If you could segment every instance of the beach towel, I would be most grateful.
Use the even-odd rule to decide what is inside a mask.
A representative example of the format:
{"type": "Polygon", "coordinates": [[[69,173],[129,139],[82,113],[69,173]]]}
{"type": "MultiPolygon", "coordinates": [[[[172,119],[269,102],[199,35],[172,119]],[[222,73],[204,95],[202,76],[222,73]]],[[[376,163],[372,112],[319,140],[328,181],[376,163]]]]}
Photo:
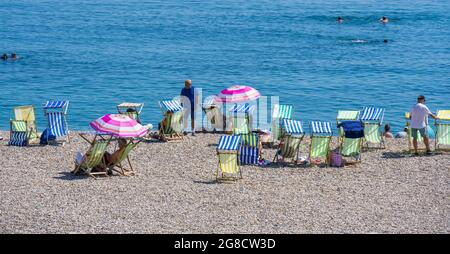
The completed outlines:
{"type": "Polygon", "coordinates": [[[342,122],[338,124],[338,128],[342,127],[344,131],[344,136],[347,138],[352,138],[352,139],[356,138],[360,138],[364,137],[364,128],[363,124],[359,121],[342,121],[342,122]]]}

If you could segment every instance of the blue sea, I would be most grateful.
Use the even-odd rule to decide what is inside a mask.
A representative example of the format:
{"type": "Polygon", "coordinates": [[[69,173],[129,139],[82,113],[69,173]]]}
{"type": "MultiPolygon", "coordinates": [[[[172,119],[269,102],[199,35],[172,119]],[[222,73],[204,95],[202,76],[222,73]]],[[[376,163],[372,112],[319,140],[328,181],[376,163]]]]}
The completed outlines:
{"type": "Polygon", "coordinates": [[[143,122],[156,124],[162,117],[156,101],[178,95],[186,79],[191,79],[195,87],[203,88],[203,95],[217,94],[221,89],[237,84],[254,86],[263,96],[280,96],[280,102],[295,105],[295,118],[303,120],[334,120],[339,109],[360,109],[365,106],[386,107],[384,122],[391,124],[396,132],[404,126],[404,112],[409,110],[419,94],[426,95],[429,109],[450,108],[450,0],[405,0],[397,1],[353,0],[308,0],[304,1],[282,0],[230,0],[226,1],[152,0],[0,0],[0,54],[16,52],[20,58],[16,61],[0,61],[0,129],[8,129],[13,107],[31,104],[36,106],[40,131],[46,125],[40,105],[48,99],[70,100],[69,123],[71,129],[88,129],[89,122],[107,113],[115,113],[117,104],[124,101],[146,103],[142,114],[143,122]],[[390,22],[383,26],[378,20],[386,15],[390,22]],[[341,15],[345,21],[340,25],[335,21],[341,15]]]}

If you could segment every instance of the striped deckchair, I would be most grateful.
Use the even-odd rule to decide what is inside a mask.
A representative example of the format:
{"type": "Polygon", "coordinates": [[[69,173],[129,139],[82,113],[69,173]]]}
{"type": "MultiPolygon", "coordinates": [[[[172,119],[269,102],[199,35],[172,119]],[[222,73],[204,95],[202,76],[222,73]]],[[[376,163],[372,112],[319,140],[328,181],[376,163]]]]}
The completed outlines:
{"type": "Polygon", "coordinates": [[[450,150],[450,110],[438,110],[437,113],[437,118],[435,121],[436,132],[435,143],[435,150],[450,150]]]}
{"type": "Polygon", "coordinates": [[[107,171],[97,172],[92,172],[93,169],[98,166],[103,166],[106,170],[106,167],[104,159],[104,155],[109,144],[110,140],[96,140],[94,137],[94,141],[90,142],[88,141],[91,145],[84,157],[86,158],[81,164],[75,165],[75,169],[71,173],[76,174],[82,172],[96,179],[96,175],[103,175],[107,176],[107,171]]]}
{"type": "Polygon", "coordinates": [[[132,140],[130,140],[127,144],[119,158],[117,162],[113,164],[105,165],[111,170],[113,170],[125,176],[134,175],[135,173],[131,163],[131,161],[129,157],[130,152],[142,141],[140,140],[136,142],[132,140]],[[124,161],[127,160],[129,167],[129,169],[125,168],[124,165],[124,161]]]}
{"type": "Polygon", "coordinates": [[[171,100],[163,100],[158,102],[163,115],[163,119],[159,125],[159,135],[161,139],[166,140],[178,140],[183,138],[181,134],[182,130],[183,112],[183,108],[179,101],[171,100]]]}
{"type": "Polygon", "coordinates": [[[239,153],[239,148],[241,144],[241,136],[234,136],[226,135],[221,137],[218,144],[216,149],[218,157],[218,168],[215,175],[217,180],[235,180],[239,176],[242,180],[242,171],[240,170],[238,157],[239,153]]]}
{"type": "Polygon", "coordinates": [[[382,136],[381,130],[381,126],[383,121],[384,115],[385,110],[383,108],[365,107],[361,112],[359,118],[364,124],[364,131],[365,135],[364,139],[366,144],[366,147],[369,148],[369,144],[379,144],[379,148],[384,148],[384,140],[382,136]]]}
{"type": "Polygon", "coordinates": [[[204,113],[206,117],[206,126],[202,120],[202,126],[206,131],[210,131],[211,130],[214,132],[218,130],[219,129],[225,131],[226,128],[222,111],[219,105],[215,104],[214,97],[208,97],[202,105],[202,110],[204,113]]]}
{"type": "Polygon", "coordinates": [[[284,119],[292,119],[293,117],[293,106],[291,105],[286,105],[276,104],[273,106],[272,115],[272,130],[273,140],[275,141],[280,140],[281,136],[281,120],[284,119]]]}
{"type": "MultiPolygon", "coordinates": [[[[363,139],[361,133],[360,137],[355,137],[353,138],[349,137],[345,137],[345,130],[346,126],[341,127],[337,126],[343,129],[343,134],[339,139],[339,151],[342,157],[351,157],[355,158],[356,162],[361,162],[361,157],[362,151],[361,151],[363,139]]],[[[349,122],[353,122],[353,124],[357,125],[360,130],[363,130],[363,123],[359,121],[347,121],[349,122]]]]}
{"type": "Polygon", "coordinates": [[[69,142],[69,132],[67,120],[67,112],[69,104],[69,101],[48,101],[44,104],[43,108],[47,121],[47,143],[50,136],[56,136],[56,142],[60,138],[64,138],[63,141],[64,143],[65,141],[69,142]]]}
{"type": "Polygon", "coordinates": [[[240,134],[241,138],[241,144],[239,152],[240,163],[241,165],[250,164],[254,164],[252,165],[258,164],[259,158],[260,160],[261,150],[261,144],[257,133],[252,133],[248,134],[240,134]]]}
{"type": "Polygon", "coordinates": [[[143,108],[144,104],[142,103],[136,103],[124,102],[116,106],[119,114],[123,114],[128,116],[134,119],[138,122],[141,123],[141,117],[140,119],[141,112],[143,108]]]}
{"type": "MultiPolygon", "coordinates": [[[[343,121],[354,120],[358,120],[360,111],[356,110],[339,110],[336,119],[336,124],[338,125],[343,121]]],[[[338,131],[338,136],[341,137],[343,136],[343,132],[342,128],[339,128],[338,131]]]]}
{"type": "Polygon", "coordinates": [[[314,161],[316,159],[324,159],[327,164],[329,163],[329,152],[330,144],[332,136],[332,131],[331,122],[311,121],[309,125],[311,133],[310,134],[311,141],[309,157],[310,161],[314,161]]]}
{"type": "MultiPolygon", "coordinates": [[[[405,112],[406,127],[408,128],[407,135],[408,133],[408,149],[411,153],[412,152],[414,151],[413,144],[412,130],[410,126],[410,122],[411,118],[410,116],[410,112],[405,112]]],[[[421,144],[423,144],[423,138],[420,133],[421,132],[417,132],[418,150],[422,150],[424,151],[426,150],[425,146],[421,147],[418,146],[421,144]]]]}
{"type": "Polygon", "coordinates": [[[27,122],[22,120],[10,120],[10,139],[8,143],[8,145],[13,146],[27,146],[29,143],[30,133],[27,124],[27,122]]]}
{"type": "Polygon", "coordinates": [[[304,136],[304,132],[302,127],[302,123],[303,122],[289,119],[283,119],[281,126],[281,133],[282,137],[275,156],[272,162],[279,162],[283,159],[291,158],[294,163],[297,163],[298,159],[299,151],[301,142],[304,136]]]}
{"type": "Polygon", "coordinates": [[[26,105],[28,106],[23,106],[15,107],[14,110],[15,119],[13,120],[25,121],[29,132],[29,140],[33,140],[39,138],[39,136],[37,132],[36,121],[34,106],[30,105],[26,105]]]}
{"type": "Polygon", "coordinates": [[[247,103],[241,105],[237,104],[234,104],[230,110],[230,112],[232,116],[233,122],[233,133],[234,135],[243,134],[247,134],[251,132],[251,128],[252,118],[251,116],[256,107],[247,103]]]}

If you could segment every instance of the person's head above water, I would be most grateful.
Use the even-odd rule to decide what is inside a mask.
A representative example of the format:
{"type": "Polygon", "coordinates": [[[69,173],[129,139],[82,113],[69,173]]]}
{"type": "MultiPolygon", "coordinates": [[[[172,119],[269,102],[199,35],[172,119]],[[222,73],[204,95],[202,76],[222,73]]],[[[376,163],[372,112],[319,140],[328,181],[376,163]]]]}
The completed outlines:
{"type": "Polygon", "coordinates": [[[16,53],[14,51],[12,54],[11,52],[11,57],[12,59],[16,59],[17,57],[16,53]]]}
{"type": "Polygon", "coordinates": [[[388,23],[388,19],[387,16],[384,16],[379,20],[383,23],[388,23]]]}
{"type": "Polygon", "coordinates": [[[388,43],[388,39],[384,39],[383,41],[384,43],[388,43]]]}
{"type": "Polygon", "coordinates": [[[337,21],[338,23],[342,23],[343,20],[341,16],[339,16],[338,18],[337,16],[337,21]]]}
{"type": "Polygon", "coordinates": [[[389,124],[385,124],[384,128],[385,132],[390,132],[390,128],[391,129],[389,124]]]}

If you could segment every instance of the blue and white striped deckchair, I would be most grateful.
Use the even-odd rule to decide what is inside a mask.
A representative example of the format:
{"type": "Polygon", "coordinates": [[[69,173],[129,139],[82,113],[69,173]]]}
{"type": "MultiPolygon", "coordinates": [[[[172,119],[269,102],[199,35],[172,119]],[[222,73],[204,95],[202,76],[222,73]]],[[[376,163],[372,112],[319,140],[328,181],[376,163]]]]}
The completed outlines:
{"type": "Polygon", "coordinates": [[[384,147],[384,140],[382,136],[381,130],[381,126],[383,121],[384,115],[385,110],[383,108],[365,107],[361,112],[359,118],[364,124],[364,131],[365,135],[364,139],[368,148],[370,143],[379,144],[380,148],[384,147]]]}
{"type": "Polygon", "coordinates": [[[293,162],[298,162],[298,156],[299,152],[300,144],[304,136],[304,133],[301,120],[299,121],[288,119],[282,119],[281,130],[282,137],[275,156],[273,162],[280,162],[282,157],[284,159],[288,158],[292,158],[293,162]]]}
{"type": "Polygon", "coordinates": [[[318,159],[324,159],[326,163],[329,163],[329,151],[332,134],[331,122],[311,121],[310,124],[310,130],[311,132],[310,136],[311,140],[309,157],[311,162],[318,159]]]}
{"type": "Polygon", "coordinates": [[[243,134],[247,134],[251,132],[251,128],[252,118],[251,116],[256,107],[255,105],[251,105],[247,103],[239,105],[240,104],[234,104],[230,110],[229,110],[232,115],[233,119],[233,133],[234,135],[243,134]]]}
{"type": "Polygon", "coordinates": [[[221,137],[216,148],[218,157],[218,169],[216,173],[216,180],[232,180],[236,178],[238,174],[242,179],[242,172],[239,166],[239,158],[238,160],[239,149],[241,145],[241,136],[233,136],[227,135],[221,137]]]}
{"type": "Polygon", "coordinates": [[[55,101],[51,100],[44,103],[43,109],[47,120],[47,143],[50,136],[55,136],[57,141],[58,138],[64,137],[64,141],[69,141],[69,132],[67,120],[67,112],[69,104],[69,101],[55,101]]]}
{"type": "Polygon", "coordinates": [[[241,138],[241,143],[239,155],[241,165],[250,164],[254,164],[252,165],[258,164],[259,158],[260,158],[261,148],[258,135],[257,133],[251,133],[249,134],[240,134],[241,138]]]}
{"type": "Polygon", "coordinates": [[[18,120],[11,120],[10,123],[10,139],[8,143],[8,145],[13,146],[27,146],[29,142],[29,132],[26,121],[18,120]]]}
{"type": "Polygon", "coordinates": [[[181,134],[182,130],[183,112],[183,108],[179,101],[173,100],[163,100],[158,102],[163,115],[163,119],[159,125],[159,135],[161,139],[166,140],[178,140],[183,138],[181,134]]]}
{"type": "Polygon", "coordinates": [[[118,112],[120,114],[126,115],[134,119],[138,122],[141,123],[141,120],[140,115],[142,111],[144,104],[145,103],[136,103],[124,102],[116,106],[118,107],[117,108],[118,112]]]}
{"type": "Polygon", "coordinates": [[[280,139],[281,137],[281,119],[292,119],[293,115],[293,106],[291,105],[284,105],[276,104],[273,106],[272,115],[272,128],[273,140],[275,141],[280,139]]]}

